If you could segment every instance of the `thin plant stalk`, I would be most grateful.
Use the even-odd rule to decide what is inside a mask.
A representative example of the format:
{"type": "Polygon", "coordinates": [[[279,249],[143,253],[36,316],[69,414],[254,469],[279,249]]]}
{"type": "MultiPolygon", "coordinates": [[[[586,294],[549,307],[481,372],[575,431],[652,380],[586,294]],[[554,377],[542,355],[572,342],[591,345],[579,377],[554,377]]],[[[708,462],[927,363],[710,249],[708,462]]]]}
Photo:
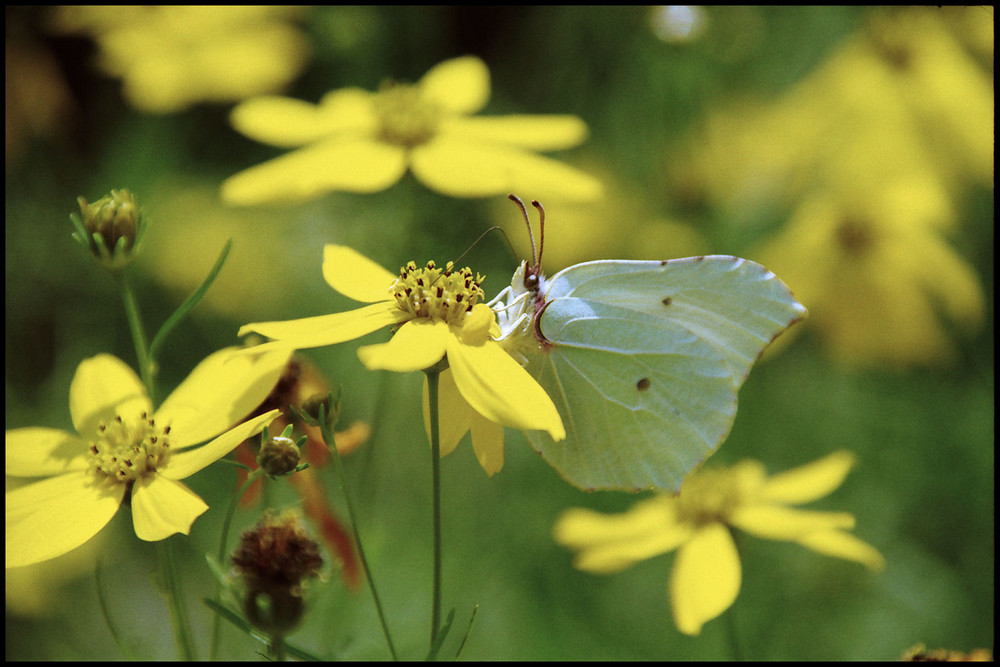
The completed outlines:
{"type": "Polygon", "coordinates": [[[435,646],[440,628],[441,606],[441,519],[440,496],[440,448],[439,425],[439,370],[426,370],[428,390],[432,468],[432,505],[433,527],[433,576],[431,625],[430,646],[435,646]]]}

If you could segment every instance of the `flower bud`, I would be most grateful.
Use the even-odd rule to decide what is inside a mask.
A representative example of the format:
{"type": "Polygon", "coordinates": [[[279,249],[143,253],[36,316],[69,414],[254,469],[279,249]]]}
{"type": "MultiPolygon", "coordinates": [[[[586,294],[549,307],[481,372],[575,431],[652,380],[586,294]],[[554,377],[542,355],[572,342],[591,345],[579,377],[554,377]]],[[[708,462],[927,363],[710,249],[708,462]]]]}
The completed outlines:
{"type": "Polygon", "coordinates": [[[304,608],[302,597],[304,580],[318,576],[323,562],[317,543],[307,534],[297,513],[286,514],[276,517],[268,513],[253,529],[244,533],[232,556],[232,560],[246,587],[244,609],[248,621],[258,628],[272,635],[283,635],[294,629],[301,619],[304,608]]]}
{"type": "Polygon", "coordinates": [[[264,440],[257,458],[258,464],[269,476],[276,477],[286,475],[297,469],[301,455],[299,446],[289,436],[293,427],[289,426],[282,435],[271,437],[264,440]]]}
{"type": "Polygon", "coordinates": [[[77,232],[72,235],[101,263],[110,269],[120,269],[132,261],[144,228],[136,199],[127,189],[116,190],[89,205],[84,197],[78,197],[81,215],[70,214],[77,232]]]}

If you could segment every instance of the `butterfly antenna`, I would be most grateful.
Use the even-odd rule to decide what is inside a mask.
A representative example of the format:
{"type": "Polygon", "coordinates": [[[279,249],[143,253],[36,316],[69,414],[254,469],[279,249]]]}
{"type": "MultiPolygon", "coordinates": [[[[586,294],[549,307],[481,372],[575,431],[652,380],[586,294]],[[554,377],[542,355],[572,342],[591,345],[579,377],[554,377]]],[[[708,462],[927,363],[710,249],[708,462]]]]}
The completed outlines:
{"type": "Polygon", "coordinates": [[[494,231],[499,231],[513,252],[513,246],[505,232],[500,226],[492,226],[486,230],[473,242],[469,246],[463,253],[453,260],[453,263],[457,265],[459,261],[481,241],[485,236],[494,231]]]}
{"type": "Polygon", "coordinates": [[[545,212],[543,207],[538,200],[532,200],[532,205],[538,210],[540,215],[539,229],[539,239],[538,254],[536,266],[541,267],[542,255],[544,244],[544,230],[545,212]]]}
{"type": "Polygon", "coordinates": [[[527,227],[532,249],[532,261],[534,267],[538,267],[539,263],[540,257],[536,256],[536,247],[533,233],[529,218],[528,217],[525,205],[520,198],[513,194],[509,194],[508,198],[517,204],[521,211],[527,227]]]}

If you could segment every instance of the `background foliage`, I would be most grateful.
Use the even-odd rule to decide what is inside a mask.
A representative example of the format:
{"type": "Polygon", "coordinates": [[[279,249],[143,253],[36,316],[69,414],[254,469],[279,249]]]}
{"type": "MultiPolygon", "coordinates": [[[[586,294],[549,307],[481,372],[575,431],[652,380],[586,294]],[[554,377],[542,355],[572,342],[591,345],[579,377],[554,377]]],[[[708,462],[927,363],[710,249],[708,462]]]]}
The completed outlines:
{"type": "MultiPolygon", "coordinates": [[[[377,195],[333,194],[292,206],[225,208],[217,197],[222,179],[278,154],[230,129],[227,104],[197,104],[167,115],[138,111],[123,98],[120,80],[96,70],[96,43],[84,34],[57,32],[48,9],[6,8],[7,46],[5,428],[39,425],[71,429],[67,401],[70,378],[81,359],[105,351],[133,361],[131,341],[113,282],[77,249],[67,218],[79,194],[95,200],[112,188],[130,187],[153,223],[138,263],[143,316],[153,330],[205,276],[228,237],[235,243],[222,277],[161,355],[163,394],[209,352],[234,343],[240,324],[336,312],[353,306],[321,281],[322,244],[349,244],[387,267],[458,257],[488,226],[502,222],[522,254],[525,234],[509,201],[449,199],[409,178],[377,195]]],[[[859,8],[705,9],[702,32],[693,40],[666,41],[654,31],[653,9],[584,7],[506,8],[337,7],[304,9],[294,21],[310,44],[311,57],[285,94],[314,102],[329,90],[354,85],[375,91],[383,79],[414,80],[443,59],[474,53],[490,66],[493,90],[487,113],[569,113],[585,119],[591,135],[584,147],[556,156],[605,179],[607,199],[584,207],[548,201],[549,272],[581,260],[605,257],[673,257],[697,253],[753,254],[786,226],[802,196],[770,170],[777,148],[794,144],[798,109],[786,101],[828,63],[840,47],[885,16],[859,8]],[[766,182],[750,193],[727,190],[726,167],[746,159],[766,182]],[[705,130],[723,112],[737,120],[721,139],[705,130]],[[787,122],[775,123],[767,110],[788,107],[787,122]]],[[[846,447],[861,463],[824,507],[857,515],[857,535],[884,553],[888,567],[881,575],[783,543],[742,540],[744,580],[732,617],[745,657],[753,659],[894,659],[916,642],[962,650],[994,645],[994,510],[993,175],[959,168],[969,147],[943,141],[933,152],[956,221],[945,237],[980,285],[981,322],[948,324],[951,353],[927,363],[855,363],[831,353],[822,331],[808,328],[754,369],[742,390],[736,427],[711,462],[760,459],[774,473],[846,447]]],[[[708,624],[700,637],[684,637],[673,628],[665,589],[671,556],[656,558],[610,578],[574,571],[570,553],[552,542],[551,525],[561,510],[574,505],[621,512],[636,499],[625,493],[579,493],[534,454],[519,433],[508,432],[505,470],[488,480],[466,442],[443,461],[445,609],[456,607],[456,626],[464,630],[473,606],[480,605],[465,659],[731,659],[724,618],[708,624]]],[[[420,376],[364,372],[351,343],[307,354],[344,394],[342,426],[358,418],[372,424],[372,439],[344,461],[361,511],[366,548],[402,656],[423,656],[430,602],[430,470],[419,410],[420,376]]],[[[99,611],[91,565],[57,564],[24,580],[7,572],[6,655],[8,659],[113,659],[125,657],[111,640],[99,611]]],[[[101,542],[101,574],[114,620],[135,657],[173,656],[166,611],[147,577],[154,564],[150,545],[136,541],[122,512],[101,542]]],[[[368,594],[348,592],[335,573],[311,591],[311,612],[292,642],[328,659],[385,659],[387,654],[368,594]]],[[[232,469],[218,465],[189,480],[213,509],[196,523],[182,558],[196,636],[206,640],[211,612],[198,602],[214,585],[202,554],[214,551],[223,507],[236,485],[232,469]]],[[[992,8],[973,8],[935,18],[993,92],[992,8]],[[975,26],[989,25],[988,53],[975,26]]],[[[490,297],[505,285],[519,258],[493,233],[461,259],[486,276],[490,297]]],[[[228,629],[224,655],[251,659],[258,647],[228,629]]],[[[267,500],[275,508],[296,504],[288,485],[270,485],[267,500]]],[[[899,322],[888,321],[863,335],[893,337],[899,322]]],[[[257,513],[237,514],[238,530],[253,524],[257,513]]],[[[873,177],[860,170],[846,181],[864,183],[873,177]]],[[[979,139],[992,154],[992,126],[979,139]]],[[[334,472],[323,469],[334,500],[334,472]]]]}

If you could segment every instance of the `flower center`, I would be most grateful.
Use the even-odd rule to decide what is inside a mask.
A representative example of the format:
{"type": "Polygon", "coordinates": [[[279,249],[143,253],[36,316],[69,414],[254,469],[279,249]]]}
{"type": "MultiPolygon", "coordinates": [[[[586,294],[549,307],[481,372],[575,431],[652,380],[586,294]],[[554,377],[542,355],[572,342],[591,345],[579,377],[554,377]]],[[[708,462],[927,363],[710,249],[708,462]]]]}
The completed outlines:
{"type": "Polygon", "coordinates": [[[440,115],[439,107],[422,97],[418,88],[413,85],[389,82],[383,84],[377,94],[374,105],[375,111],[380,123],[379,138],[385,142],[409,148],[413,148],[430,140],[436,132],[440,115]]]}
{"type": "Polygon", "coordinates": [[[143,411],[139,420],[127,421],[118,416],[109,423],[100,422],[95,438],[91,441],[90,448],[91,453],[90,472],[119,483],[130,483],[147,474],[154,473],[160,465],[164,464],[169,454],[169,426],[160,429],[156,427],[154,420],[143,411]]]}
{"type": "Polygon", "coordinates": [[[444,269],[437,268],[433,261],[428,262],[426,268],[419,268],[412,260],[400,271],[400,275],[393,284],[392,293],[401,309],[410,314],[412,318],[427,318],[443,320],[451,324],[460,325],[476,303],[485,296],[480,284],[484,279],[482,275],[472,273],[468,267],[455,272],[453,262],[448,262],[444,269]]]}
{"type": "Polygon", "coordinates": [[[686,480],[678,499],[678,507],[683,519],[698,525],[703,525],[716,522],[726,522],[728,517],[745,499],[739,476],[727,469],[711,469],[700,471],[686,480]]]}
{"type": "Polygon", "coordinates": [[[872,225],[862,219],[848,218],[841,221],[836,230],[836,239],[843,253],[849,257],[859,258],[864,256],[870,251],[877,241],[872,225]]]}

